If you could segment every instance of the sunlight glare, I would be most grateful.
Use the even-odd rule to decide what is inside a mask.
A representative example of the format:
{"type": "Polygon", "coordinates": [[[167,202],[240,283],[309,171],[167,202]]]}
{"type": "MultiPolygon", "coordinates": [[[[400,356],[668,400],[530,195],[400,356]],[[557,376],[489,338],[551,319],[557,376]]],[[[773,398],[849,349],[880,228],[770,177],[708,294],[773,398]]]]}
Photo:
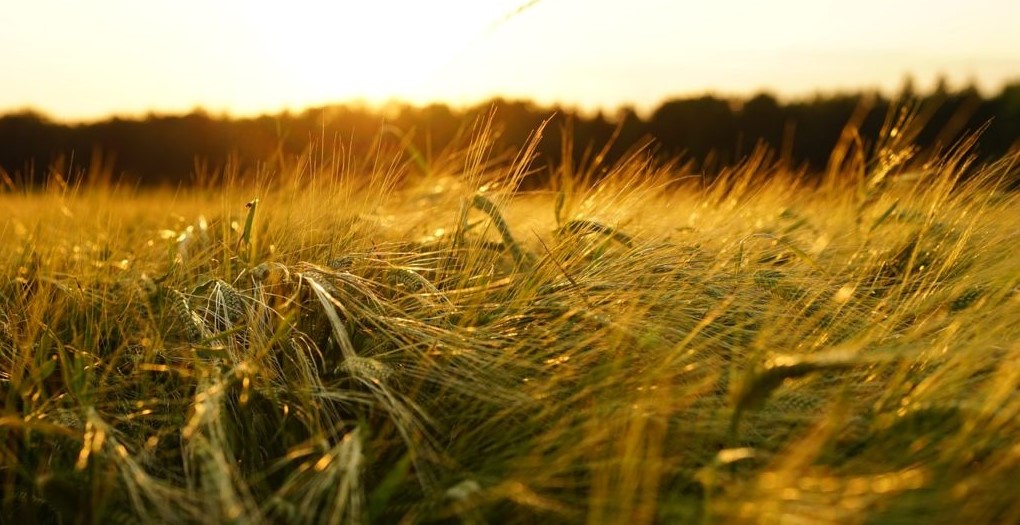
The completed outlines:
{"type": "Polygon", "coordinates": [[[396,97],[411,99],[420,98],[414,89],[470,44],[472,40],[513,9],[513,2],[468,2],[448,0],[424,3],[397,2],[390,0],[374,2],[329,2],[305,0],[286,4],[286,10],[279,4],[260,3],[238,11],[244,25],[237,30],[245,32],[244,38],[261,46],[257,54],[265,67],[279,72],[280,91],[299,93],[304,102],[329,101],[348,97],[377,102],[396,97]]]}

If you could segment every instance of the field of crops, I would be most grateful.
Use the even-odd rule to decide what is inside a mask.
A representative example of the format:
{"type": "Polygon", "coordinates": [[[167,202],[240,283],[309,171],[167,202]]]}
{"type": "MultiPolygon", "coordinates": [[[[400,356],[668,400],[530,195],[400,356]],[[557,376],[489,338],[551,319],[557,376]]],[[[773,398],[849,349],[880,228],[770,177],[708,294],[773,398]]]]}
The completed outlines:
{"type": "Polygon", "coordinates": [[[1020,173],[1017,156],[975,167],[961,148],[921,167],[908,163],[909,146],[890,139],[868,160],[845,154],[823,178],[809,183],[760,155],[710,178],[678,164],[657,165],[638,153],[618,165],[560,166],[539,190],[520,183],[545,168],[523,150],[516,159],[493,154],[484,136],[439,160],[384,149],[373,159],[354,159],[337,150],[318,151],[247,174],[228,173],[187,190],[136,190],[103,183],[71,185],[55,174],[46,188],[31,192],[11,185],[0,195],[0,478],[3,520],[15,523],[897,523],[1020,523],[1020,197],[1001,188],[1020,173]]]}

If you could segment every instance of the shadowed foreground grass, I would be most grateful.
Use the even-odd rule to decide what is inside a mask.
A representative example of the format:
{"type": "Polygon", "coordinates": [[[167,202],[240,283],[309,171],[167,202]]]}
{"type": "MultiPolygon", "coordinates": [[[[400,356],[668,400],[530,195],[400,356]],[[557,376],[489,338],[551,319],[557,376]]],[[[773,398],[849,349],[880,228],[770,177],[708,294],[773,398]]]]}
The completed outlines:
{"type": "Polygon", "coordinates": [[[258,174],[256,184],[227,183],[225,189],[138,193],[102,187],[66,188],[56,179],[44,193],[0,195],[4,224],[0,232],[0,472],[3,516],[21,523],[417,523],[421,522],[594,523],[780,522],[785,523],[1003,523],[1020,521],[1020,237],[1017,196],[997,190],[998,181],[1017,174],[1016,157],[975,169],[961,152],[923,170],[905,171],[899,149],[889,148],[868,164],[847,162],[818,187],[805,185],[759,156],[707,183],[676,166],[654,166],[637,156],[619,166],[558,171],[547,191],[515,192],[529,169],[527,150],[517,161],[500,161],[481,141],[441,162],[369,162],[314,156],[258,174]],[[593,184],[586,175],[602,169],[606,177],[593,184]]]}

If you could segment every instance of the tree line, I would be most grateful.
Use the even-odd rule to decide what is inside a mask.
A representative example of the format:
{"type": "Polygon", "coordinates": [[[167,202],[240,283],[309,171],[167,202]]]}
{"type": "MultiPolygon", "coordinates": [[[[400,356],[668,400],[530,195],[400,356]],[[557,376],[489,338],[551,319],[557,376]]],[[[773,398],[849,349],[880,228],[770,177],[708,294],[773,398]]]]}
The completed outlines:
{"type": "Polygon", "coordinates": [[[636,150],[663,159],[680,159],[708,171],[735,164],[766,147],[777,159],[809,174],[821,172],[850,122],[865,148],[874,146],[893,115],[905,109],[917,114],[915,142],[921,151],[933,155],[952,147],[962,138],[980,132],[979,146],[973,153],[983,159],[995,159],[1020,147],[1020,85],[1017,81],[988,97],[971,87],[951,91],[942,82],[928,93],[916,93],[909,83],[892,99],[876,93],[838,94],[785,102],[765,92],[743,100],[707,95],[667,100],[644,117],[631,108],[587,114],[560,107],[543,107],[527,101],[498,99],[471,107],[453,108],[439,103],[421,107],[407,105],[378,108],[343,105],[251,118],[214,117],[200,110],[184,115],[151,115],[139,119],[111,118],[99,122],[76,124],[58,123],[30,110],[0,116],[0,175],[23,184],[37,184],[58,170],[65,179],[99,173],[141,185],[188,184],[197,171],[219,171],[229,164],[240,172],[274,159],[299,156],[315,143],[336,144],[355,158],[379,147],[379,140],[389,140],[429,162],[448,149],[466,146],[472,132],[471,123],[491,118],[497,148],[513,149],[523,146],[539,126],[546,122],[545,132],[537,145],[538,160],[555,166],[565,159],[580,164],[595,151],[603,153],[607,165],[636,150]]]}

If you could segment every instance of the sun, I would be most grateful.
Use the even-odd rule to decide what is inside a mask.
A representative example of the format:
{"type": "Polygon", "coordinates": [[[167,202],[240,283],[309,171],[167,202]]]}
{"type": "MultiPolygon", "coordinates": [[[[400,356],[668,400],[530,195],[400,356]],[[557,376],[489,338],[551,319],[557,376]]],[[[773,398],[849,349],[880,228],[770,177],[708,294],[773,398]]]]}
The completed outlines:
{"type": "Polygon", "coordinates": [[[252,3],[235,13],[238,37],[252,43],[252,66],[270,69],[278,92],[297,103],[310,104],[346,99],[362,99],[373,103],[395,98],[413,101],[421,99],[425,94],[416,91],[446,63],[467,49],[502,17],[514,9],[515,1],[487,2],[455,1],[408,2],[388,0],[327,2],[305,0],[285,3],[252,3]]]}

